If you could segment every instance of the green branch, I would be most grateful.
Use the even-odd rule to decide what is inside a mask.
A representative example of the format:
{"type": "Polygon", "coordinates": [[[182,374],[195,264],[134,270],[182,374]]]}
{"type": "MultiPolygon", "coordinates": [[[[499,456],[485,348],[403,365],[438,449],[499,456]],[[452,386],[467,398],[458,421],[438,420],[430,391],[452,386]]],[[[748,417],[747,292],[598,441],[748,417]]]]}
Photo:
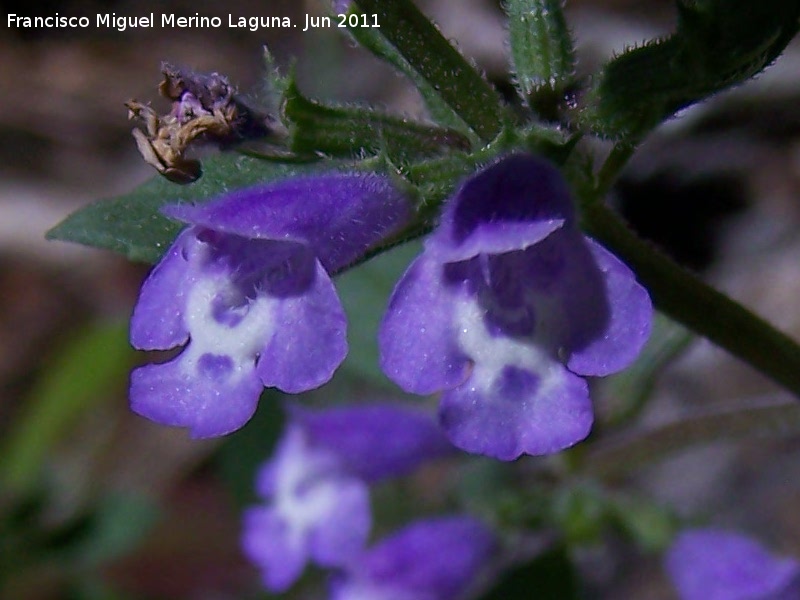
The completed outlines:
{"type": "MultiPolygon", "coordinates": [[[[800,346],[789,337],[738,303],[709,286],[693,274],[678,265],[652,245],[638,238],[616,214],[599,201],[584,199],[582,205],[583,224],[586,232],[604,244],[627,263],[636,273],[639,280],[649,291],[654,303],[662,312],[748,363],[796,395],[800,398],[800,346]]],[[[606,182],[610,177],[606,171],[606,182]]]]}

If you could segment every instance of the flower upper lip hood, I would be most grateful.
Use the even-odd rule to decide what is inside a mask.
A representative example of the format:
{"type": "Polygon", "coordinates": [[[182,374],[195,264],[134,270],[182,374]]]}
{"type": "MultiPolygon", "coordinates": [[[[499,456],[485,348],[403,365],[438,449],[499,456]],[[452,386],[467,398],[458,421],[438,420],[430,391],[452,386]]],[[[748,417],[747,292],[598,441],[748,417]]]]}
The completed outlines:
{"type": "Polygon", "coordinates": [[[575,214],[566,182],[557,170],[550,168],[542,169],[542,162],[526,155],[514,155],[491,167],[490,176],[477,176],[469,180],[457,194],[458,201],[446,203],[438,229],[426,240],[425,247],[428,254],[442,262],[455,262],[472,258],[480,254],[497,254],[524,249],[540,241],[565,224],[574,225],[575,214]],[[519,176],[532,170],[536,173],[535,178],[519,176]]]}
{"type": "Polygon", "coordinates": [[[315,176],[299,177],[271,184],[234,191],[217,201],[199,205],[181,204],[167,206],[162,210],[166,215],[189,224],[201,226],[218,232],[236,235],[250,239],[294,241],[310,246],[328,273],[333,274],[360,258],[365,251],[388,236],[398,231],[412,218],[412,208],[406,198],[392,186],[386,177],[369,173],[332,173],[315,176]]]}
{"type": "Polygon", "coordinates": [[[162,424],[188,427],[195,438],[221,435],[239,429],[252,415],[263,387],[275,387],[293,394],[325,384],[347,354],[346,317],[330,276],[406,226],[412,215],[410,205],[385,176],[359,173],[335,173],[286,180],[239,190],[202,205],[177,205],[164,208],[166,214],[189,223],[145,281],[131,320],[131,345],[143,350],[165,350],[185,345],[181,353],[169,362],[142,366],[131,373],[131,406],[135,412],[162,424]]]}
{"type": "Polygon", "coordinates": [[[626,265],[579,230],[567,185],[554,165],[530,155],[512,155],[467,179],[444,209],[440,224],[426,241],[423,253],[414,261],[395,288],[379,332],[381,364],[387,375],[408,392],[423,394],[443,392],[439,418],[452,442],[461,449],[508,460],[523,454],[549,454],[575,444],[587,435],[594,419],[584,376],[606,375],[622,369],[635,359],[649,335],[653,304],[626,265]]]}

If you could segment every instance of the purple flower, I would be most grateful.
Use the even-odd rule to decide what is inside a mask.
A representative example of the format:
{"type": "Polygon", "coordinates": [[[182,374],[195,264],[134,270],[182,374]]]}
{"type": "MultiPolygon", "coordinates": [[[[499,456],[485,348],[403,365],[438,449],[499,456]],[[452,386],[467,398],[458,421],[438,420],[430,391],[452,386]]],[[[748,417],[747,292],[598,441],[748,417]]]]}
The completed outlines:
{"type": "Polygon", "coordinates": [[[496,545],[494,536],[483,524],[471,518],[462,516],[431,519],[415,523],[383,540],[370,549],[339,578],[333,581],[331,599],[336,600],[454,600],[462,596],[476,580],[478,575],[491,557],[496,545]]]}
{"type": "Polygon", "coordinates": [[[790,558],[781,558],[772,554],[757,542],[741,534],[711,529],[683,531],[674,541],[665,558],[665,567],[682,600],[792,600],[800,598],[800,562],[790,558]]]}
{"type": "Polygon", "coordinates": [[[361,555],[371,524],[367,484],[383,478],[408,473],[424,462],[453,452],[434,420],[424,412],[385,404],[377,404],[314,411],[297,408],[291,409],[290,422],[273,458],[263,467],[258,477],[257,491],[265,500],[264,505],[248,509],[244,516],[243,549],[248,558],[261,569],[266,587],[273,591],[283,591],[296,580],[309,560],[323,567],[345,567],[361,555]]]}
{"type": "Polygon", "coordinates": [[[594,417],[584,376],[603,376],[620,370],[633,361],[649,335],[653,310],[649,297],[626,266],[579,230],[566,184],[554,166],[532,156],[513,155],[470,178],[445,208],[438,229],[426,240],[424,252],[414,261],[395,288],[379,334],[382,367],[389,377],[409,393],[426,394],[443,391],[439,417],[452,443],[465,450],[509,461],[523,454],[548,454],[576,444],[588,434],[594,417]]]}
{"type": "Polygon", "coordinates": [[[159,423],[189,428],[193,437],[217,436],[239,429],[252,415],[264,385],[294,394],[317,387],[328,381],[347,353],[345,316],[330,276],[361,256],[369,248],[400,229],[412,215],[408,204],[383,176],[351,173],[299,178],[237,191],[204,205],[170,205],[163,212],[192,226],[181,233],[145,282],[131,321],[131,343],[142,350],[165,350],[185,345],[180,355],[165,363],[142,366],[132,373],[130,397],[133,411],[159,423]]]}

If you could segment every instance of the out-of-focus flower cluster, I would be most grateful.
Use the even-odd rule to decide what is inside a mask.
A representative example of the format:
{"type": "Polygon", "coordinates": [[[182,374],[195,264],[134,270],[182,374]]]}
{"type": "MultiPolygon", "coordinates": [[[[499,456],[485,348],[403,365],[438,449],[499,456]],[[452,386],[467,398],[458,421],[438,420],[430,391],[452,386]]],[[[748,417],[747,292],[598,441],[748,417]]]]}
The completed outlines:
{"type": "Polygon", "coordinates": [[[265,503],[249,509],[244,516],[243,550],[250,560],[260,568],[266,588],[273,591],[283,591],[297,581],[308,561],[335,571],[331,583],[331,597],[340,600],[386,600],[408,598],[447,600],[458,598],[488,563],[496,541],[488,528],[475,519],[460,515],[421,520],[367,548],[371,524],[368,484],[411,472],[424,462],[454,453],[454,448],[448,443],[432,418],[424,412],[385,403],[316,410],[291,409],[289,423],[272,459],[265,464],[258,475],[257,490],[265,503]]]}

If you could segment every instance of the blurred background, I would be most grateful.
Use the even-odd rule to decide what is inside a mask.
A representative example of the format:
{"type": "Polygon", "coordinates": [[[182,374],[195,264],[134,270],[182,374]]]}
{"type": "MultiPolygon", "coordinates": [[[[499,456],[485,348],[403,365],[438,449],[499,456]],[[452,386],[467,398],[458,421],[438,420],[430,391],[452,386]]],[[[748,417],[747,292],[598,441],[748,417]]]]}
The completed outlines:
{"type": "MultiPolygon", "coordinates": [[[[401,78],[344,39],[337,30],[263,29],[163,29],[97,30],[95,14],[144,15],[151,11],[184,15],[287,16],[298,23],[325,10],[319,1],[217,2],[173,0],[155,4],[97,1],[2,2],[7,15],[90,15],[89,29],[18,29],[0,25],[0,411],[0,598],[188,598],[201,600],[260,597],[257,574],[238,551],[239,509],[253,500],[248,491],[254,465],[267,456],[276,427],[274,411],[260,410],[253,424],[226,440],[190,441],[183,432],[154,425],[127,411],[127,371],[145,358],[127,348],[127,321],[148,266],[132,264],[110,253],[43,239],[45,231],[84,204],[128,191],[155,175],[137,153],[123,102],[132,98],[166,108],[157,97],[161,61],[227,75],[244,93],[263,98],[263,48],[266,44],[282,68],[294,65],[306,95],[331,100],[373,102],[399,113],[422,115],[417,95],[401,78]]],[[[793,336],[800,336],[800,47],[796,42],[763,76],[681,115],[649,138],[626,171],[612,199],[637,230],[793,336]]],[[[800,556],[798,439],[712,444],[636,472],[633,482],[681,514],[710,515],[721,525],[747,525],[780,550],[800,556]]],[[[778,401],[789,398],[766,379],[703,341],[695,341],[658,377],[651,402],[638,420],[644,427],[713,403],[778,401]]],[[[606,58],[628,46],[668,33],[674,26],[673,4],[665,0],[567,1],[567,16],[577,39],[581,71],[590,74],[606,58]]],[[[426,0],[419,4],[504,93],[510,93],[502,11],[495,0],[426,0]]],[[[600,553],[584,557],[592,577],[591,598],[670,598],[655,560],[600,553]]],[[[613,393],[600,394],[598,412],[613,411],[613,393]]],[[[376,320],[386,296],[377,293],[376,320]]]]}

